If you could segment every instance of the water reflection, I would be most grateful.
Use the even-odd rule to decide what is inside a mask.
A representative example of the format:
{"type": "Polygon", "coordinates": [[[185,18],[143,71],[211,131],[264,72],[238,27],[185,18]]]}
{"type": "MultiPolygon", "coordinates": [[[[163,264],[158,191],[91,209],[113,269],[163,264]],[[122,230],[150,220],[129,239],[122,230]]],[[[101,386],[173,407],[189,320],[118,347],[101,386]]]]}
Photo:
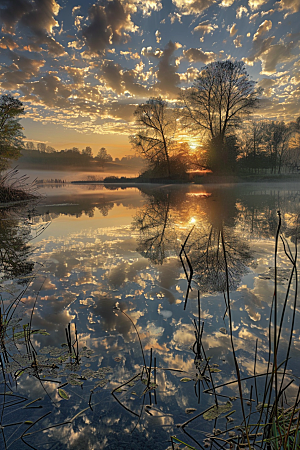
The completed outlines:
{"type": "Polygon", "coordinates": [[[34,263],[28,259],[32,256],[32,250],[29,245],[29,243],[32,239],[32,225],[30,212],[24,208],[23,211],[16,211],[12,208],[8,209],[2,208],[0,210],[0,262],[1,272],[0,277],[4,280],[16,278],[19,278],[20,282],[24,283],[28,282],[25,276],[32,272],[34,265],[34,263]]]}
{"type": "MultiPolygon", "coordinates": [[[[193,319],[198,317],[197,304],[197,288],[191,291],[187,310],[182,312],[187,283],[178,257],[182,242],[194,226],[187,244],[188,254],[194,266],[197,285],[201,287],[201,320],[205,321],[203,345],[213,364],[218,364],[220,372],[213,373],[215,385],[233,378],[234,365],[229,337],[223,329],[228,329],[228,323],[222,319],[225,309],[223,296],[218,293],[224,289],[224,261],[220,245],[223,232],[231,273],[233,327],[236,348],[243,376],[252,375],[256,338],[260,349],[257,359],[257,371],[265,371],[268,353],[266,337],[269,329],[269,315],[274,289],[272,276],[274,244],[272,240],[277,208],[281,208],[286,231],[300,210],[300,197],[295,189],[292,193],[285,190],[271,190],[248,187],[242,188],[191,187],[163,187],[156,191],[153,187],[142,187],[142,197],[138,191],[107,191],[107,196],[101,191],[77,196],[69,194],[53,200],[53,204],[46,198],[44,206],[40,207],[41,217],[49,210],[54,220],[46,235],[40,235],[36,260],[44,266],[23,299],[30,317],[30,302],[39,294],[32,325],[36,329],[46,329],[51,336],[35,335],[32,340],[38,353],[46,346],[60,347],[65,341],[65,329],[69,322],[76,322],[80,348],[89,347],[94,351],[89,360],[82,358],[82,370],[112,367],[107,384],[96,391],[91,407],[76,422],[63,427],[46,431],[39,445],[37,437],[34,442],[42,448],[53,439],[60,441],[61,449],[80,449],[85,441],[92,448],[121,449],[120,442],[128,449],[132,448],[166,449],[169,434],[179,432],[175,425],[186,420],[185,408],[195,408],[198,413],[213,403],[213,399],[201,395],[200,407],[194,389],[194,382],[180,383],[183,376],[194,380],[197,372],[192,349],[195,339],[193,319]],[[110,392],[142,370],[143,360],[137,335],[129,320],[122,314],[116,315],[113,306],[117,302],[132,319],[140,335],[146,359],[149,364],[151,348],[157,364],[157,402],[151,416],[145,409],[134,434],[130,434],[136,423],[135,418],[113,401],[110,392]],[[114,218],[114,227],[111,226],[111,216],[118,210],[127,211],[129,220],[124,224],[124,216],[114,218]],[[65,231],[62,226],[67,217],[73,217],[77,225],[65,231]],[[100,205],[109,205],[108,214],[102,214],[100,205]]],[[[89,378],[83,381],[83,387],[68,385],[63,387],[70,396],[69,401],[58,397],[56,383],[45,384],[52,400],[59,402],[52,420],[57,424],[86,408],[94,381],[89,378]]],[[[117,394],[122,402],[136,412],[140,412],[143,399],[137,386],[133,386],[117,394]]],[[[28,375],[20,377],[19,391],[30,395],[30,388],[38,396],[44,396],[44,406],[52,408],[49,398],[30,382],[28,375]]],[[[237,394],[236,385],[219,390],[224,395],[233,396],[237,394]]],[[[287,283],[283,275],[282,284],[278,286],[278,297],[284,298],[287,283]]],[[[292,312],[292,302],[288,302],[288,318],[284,323],[284,330],[288,330],[292,312]]],[[[211,424],[201,420],[197,430],[211,432],[211,424]]],[[[281,252],[279,256],[282,269],[289,269],[281,252]]],[[[298,355],[299,341],[294,343],[291,355],[298,355]]],[[[65,374],[60,374],[60,383],[66,382],[65,374]]],[[[294,335],[299,335],[299,318],[298,320],[294,335]]],[[[239,411],[239,405],[237,401],[233,407],[239,411]]],[[[201,443],[204,436],[197,432],[201,443]]],[[[148,394],[144,404],[150,402],[148,394]]]]}

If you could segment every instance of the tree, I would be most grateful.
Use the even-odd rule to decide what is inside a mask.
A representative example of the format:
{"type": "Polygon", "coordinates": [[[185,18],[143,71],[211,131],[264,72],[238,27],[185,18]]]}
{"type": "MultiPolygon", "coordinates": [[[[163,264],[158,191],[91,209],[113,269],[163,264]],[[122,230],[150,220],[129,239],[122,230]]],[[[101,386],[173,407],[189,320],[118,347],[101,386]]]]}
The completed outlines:
{"type": "Polygon", "coordinates": [[[269,153],[271,164],[271,172],[276,174],[276,172],[280,173],[283,164],[288,157],[289,142],[291,137],[294,132],[294,128],[292,124],[287,124],[282,121],[273,121],[266,124],[265,129],[265,136],[266,146],[269,153]]]}
{"type": "MultiPolygon", "coordinates": [[[[188,119],[189,127],[198,133],[201,132],[203,137],[210,139],[215,148],[219,158],[223,159],[224,154],[226,154],[226,137],[234,132],[237,126],[241,123],[242,119],[249,115],[258,106],[260,89],[255,89],[255,82],[251,81],[243,62],[234,62],[228,60],[213,62],[205,66],[191,88],[186,90],[182,95],[183,105],[183,116],[188,119]]],[[[223,161],[226,163],[226,156],[223,161]]]]}
{"type": "Polygon", "coordinates": [[[107,153],[107,150],[103,147],[101,147],[97,154],[96,159],[99,163],[103,165],[107,162],[111,162],[112,160],[112,159],[111,155],[107,153]]]}
{"type": "Polygon", "coordinates": [[[143,156],[150,164],[154,168],[164,164],[166,165],[167,176],[171,176],[170,157],[170,153],[174,142],[173,138],[176,128],[176,118],[174,112],[168,107],[167,103],[160,97],[156,98],[151,98],[145,103],[138,106],[134,113],[137,123],[140,127],[140,131],[130,138],[131,143],[137,152],[143,156]]]}
{"type": "Polygon", "coordinates": [[[20,152],[23,147],[23,140],[24,136],[22,132],[23,128],[19,122],[21,116],[24,112],[22,102],[10,95],[1,95],[0,100],[0,172],[6,169],[9,165],[11,159],[18,159],[20,155],[20,152]]]}

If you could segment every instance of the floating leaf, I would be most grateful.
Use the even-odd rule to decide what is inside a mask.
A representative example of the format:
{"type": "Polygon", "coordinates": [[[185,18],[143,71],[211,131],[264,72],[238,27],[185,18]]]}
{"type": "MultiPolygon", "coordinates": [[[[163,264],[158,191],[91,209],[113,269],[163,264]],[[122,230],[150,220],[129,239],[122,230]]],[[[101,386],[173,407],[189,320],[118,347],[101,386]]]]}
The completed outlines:
{"type": "Polygon", "coordinates": [[[186,408],[185,411],[186,414],[191,414],[197,410],[194,408],[186,408]]]}
{"type": "Polygon", "coordinates": [[[191,381],[191,379],[187,377],[185,377],[179,380],[182,382],[187,382],[191,381]]]}
{"type": "Polygon", "coordinates": [[[208,421],[214,420],[215,419],[220,416],[220,414],[228,412],[232,407],[232,403],[229,401],[225,403],[227,404],[219,405],[215,405],[203,414],[203,418],[208,421]]]}
{"type": "Polygon", "coordinates": [[[24,422],[24,424],[28,424],[29,425],[33,424],[33,421],[28,420],[24,422]]]}
{"type": "Polygon", "coordinates": [[[59,395],[62,399],[69,400],[69,398],[70,398],[68,393],[62,389],[58,389],[58,393],[59,395]]]}
{"type": "Polygon", "coordinates": [[[210,372],[212,373],[216,373],[221,372],[221,370],[217,368],[212,367],[211,369],[210,367],[210,372]]]}

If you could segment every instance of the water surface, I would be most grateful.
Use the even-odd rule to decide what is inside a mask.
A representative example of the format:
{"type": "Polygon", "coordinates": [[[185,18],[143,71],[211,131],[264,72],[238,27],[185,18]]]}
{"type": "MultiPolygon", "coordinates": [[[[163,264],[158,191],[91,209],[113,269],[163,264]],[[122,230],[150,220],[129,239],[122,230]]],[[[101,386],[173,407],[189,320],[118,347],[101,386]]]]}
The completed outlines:
{"type": "MultiPolygon", "coordinates": [[[[20,356],[26,345],[21,339],[18,346],[19,355],[10,368],[22,372],[18,378],[17,392],[30,400],[41,398],[37,403],[44,409],[30,409],[33,420],[51,411],[33,427],[27,442],[40,449],[138,449],[165,449],[170,446],[169,437],[174,435],[199,449],[177,426],[190,418],[185,409],[193,407],[195,415],[214,403],[214,396],[203,393],[205,379],[199,390],[194,320],[198,319],[198,291],[201,305],[200,321],[204,323],[202,343],[211,365],[215,387],[236,378],[223,292],[226,288],[225,263],[222,251],[222,235],[226,250],[234,342],[242,377],[253,376],[256,340],[258,348],[256,373],[264,373],[267,364],[270,309],[274,291],[274,246],[280,211],[282,221],[281,230],[294,253],[297,234],[297,218],[300,211],[300,190],[298,184],[274,185],[265,183],[261,185],[211,186],[156,186],[144,185],[134,188],[95,185],[48,187],[41,192],[44,196],[35,208],[28,226],[46,228],[33,242],[34,254],[25,257],[35,262],[35,275],[23,295],[15,315],[28,324],[32,313],[32,330],[46,330],[48,335],[34,334],[31,339],[43,368],[38,377],[20,356]],[[157,387],[146,392],[147,382],[134,377],[143,371],[144,360],[137,333],[141,339],[146,364],[156,363],[155,380],[157,387]],[[75,341],[75,323],[78,336],[79,364],[64,361],[67,340],[66,332],[70,323],[71,340],[75,341]],[[188,235],[184,250],[193,269],[193,278],[185,309],[187,282],[190,270],[185,259],[186,274],[178,256],[188,235]],[[83,410],[81,414],[70,423],[36,433],[39,429],[68,421],[83,410]],[[61,398],[60,385],[69,399],[61,398]],[[117,401],[110,392],[121,386],[115,394],[117,401]],[[116,304],[126,315],[114,308],[116,304]]],[[[280,308],[284,300],[291,266],[280,244],[278,256],[278,295],[280,308]]],[[[292,282],[282,334],[282,344],[279,350],[280,357],[284,360],[292,314],[295,288],[292,282]]],[[[218,389],[221,403],[231,398],[235,410],[234,425],[238,425],[240,413],[237,384],[218,389]]],[[[298,308],[289,369],[299,376],[299,313],[298,308]]],[[[215,424],[200,417],[189,429],[191,436],[203,445],[204,434],[211,431],[215,424]]],[[[3,295],[6,306],[17,294],[16,282],[5,281],[3,295]]],[[[24,416],[24,409],[9,413],[12,422],[24,416]]],[[[218,419],[218,428],[226,427],[224,414],[218,419]]],[[[18,439],[10,448],[27,448],[18,439]]],[[[286,392],[291,398],[296,394],[293,386],[286,392]]],[[[244,388],[250,394],[252,379],[244,388]]],[[[11,436],[8,441],[12,443],[15,437],[11,436]]]]}

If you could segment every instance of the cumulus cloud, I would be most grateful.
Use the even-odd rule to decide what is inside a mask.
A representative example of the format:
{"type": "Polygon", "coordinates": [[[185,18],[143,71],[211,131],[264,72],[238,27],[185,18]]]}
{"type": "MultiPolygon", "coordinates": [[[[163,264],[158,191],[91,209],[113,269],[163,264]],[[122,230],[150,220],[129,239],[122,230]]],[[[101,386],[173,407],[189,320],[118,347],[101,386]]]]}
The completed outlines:
{"type": "Polygon", "coordinates": [[[234,2],[234,0],[222,0],[221,4],[219,4],[223,7],[230,7],[234,2]]]}
{"type": "Polygon", "coordinates": [[[164,95],[177,97],[179,93],[179,89],[178,86],[180,82],[180,77],[178,73],[176,73],[176,67],[173,62],[173,54],[177,48],[179,48],[178,44],[171,41],[169,42],[164,49],[162,55],[159,60],[158,69],[156,73],[157,81],[155,88],[164,95]]]}
{"type": "Polygon", "coordinates": [[[241,19],[243,15],[247,15],[248,14],[248,10],[245,6],[241,6],[237,8],[236,13],[236,18],[241,19]]]}
{"type": "Polygon", "coordinates": [[[241,42],[243,38],[243,35],[238,35],[233,41],[234,44],[236,48],[241,47],[242,47],[242,42],[241,42]]]}
{"type": "Polygon", "coordinates": [[[157,44],[158,43],[161,41],[161,34],[159,30],[156,30],[155,35],[157,44]]]}
{"type": "Polygon", "coordinates": [[[263,92],[265,96],[270,97],[273,93],[274,92],[272,88],[277,84],[276,80],[274,80],[270,78],[263,78],[263,79],[259,81],[258,86],[262,88],[263,88],[264,91],[263,92]]]}
{"type": "Polygon", "coordinates": [[[269,1],[270,0],[248,0],[248,3],[251,10],[255,10],[258,9],[269,1]]]}
{"type": "Polygon", "coordinates": [[[46,105],[51,107],[58,106],[63,108],[67,106],[67,99],[71,96],[72,90],[62,82],[60,78],[55,75],[49,74],[42,77],[37,81],[31,82],[26,82],[21,88],[22,92],[27,96],[27,98],[32,100],[36,103],[42,103],[46,105]]]}
{"type": "Polygon", "coordinates": [[[259,40],[258,39],[262,36],[266,34],[266,33],[272,29],[272,24],[271,20],[265,20],[258,28],[255,34],[254,33],[253,41],[259,40]]]}
{"type": "Polygon", "coordinates": [[[208,20],[201,22],[199,25],[194,28],[193,32],[200,33],[204,36],[205,34],[209,34],[213,32],[219,26],[212,24],[211,24],[209,20],[208,20]]]}
{"type": "Polygon", "coordinates": [[[0,40],[0,48],[5,49],[13,50],[16,48],[18,48],[18,45],[16,41],[14,40],[9,36],[3,36],[0,40]]]}
{"type": "Polygon", "coordinates": [[[279,9],[284,10],[288,9],[291,13],[295,13],[300,11],[300,0],[280,0],[279,5],[279,9]]]}
{"type": "Polygon", "coordinates": [[[237,27],[236,29],[236,24],[234,23],[230,28],[229,30],[230,36],[234,36],[238,31],[237,27]]]}
{"type": "Polygon", "coordinates": [[[130,13],[120,1],[121,0],[112,0],[103,6],[98,3],[91,6],[89,10],[89,24],[82,27],[82,30],[80,35],[85,41],[90,53],[95,54],[101,53],[108,47],[113,44],[119,43],[124,40],[128,39],[128,32],[133,32],[137,30],[132,22],[130,13]]]}
{"type": "Polygon", "coordinates": [[[49,52],[56,56],[60,56],[66,53],[62,45],[55,41],[55,40],[51,35],[53,31],[53,28],[59,25],[55,18],[60,10],[60,5],[54,0],[1,0],[4,6],[1,10],[1,20],[3,25],[2,29],[9,33],[14,33],[17,26],[27,28],[33,34],[31,47],[35,50],[40,51],[42,50],[41,45],[46,44],[49,52]]]}
{"type": "Polygon", "coordinates": [[[200,13],[216,2],[216,0],[172,0],[172,3],[178,8],[181,13],[185,15],[194,14],[198,14],[200,13]]]}
{"type": "Polygon", "coordinates": [[[286,43],[280,42],[272,45],[275,38],[274,36],[264,39],[260,38],[263,33],[259,33],[253,42],[253,46],[248,57],[243,59],[247,64],[252,65],[255,61],[260,60],[262,63],[262,73],[267,75],[272,74],[276,72],[276,65],[289,62],[295,59],[298,56],[293,55],[292,51],[298,44],[298,40],[294,40],[295,36],[289,34],[286,38],[286,43]]]}
{"type": "Polygon", "coordinates": [[[13,62],[10,66],[2,67],[0,71],[0,76],[1,84],[4,89],[16,89],[20,85],[29,80],[40,72],[40,68],[44,66],[45,62],[44,60],[40,60],[28,58],[22,55],[18,55],[18,54],[14,52],[10,52],[10,55],[13,62]]]}
{"type": "Polygon", "coordinates": [[[202,63],[206,64],[216,59],[216,54],[212,52],[205,52],[200,48],[191,48],[183,51],[183,57],[189,61],[190,62],[202,62],[202,63]]]}
{"type": "MultiPolygon", "coordinates": [[[[149,95],[149,91],[146,87],[139,83],[139,66],[137,66],[137,69],[125,70],[118,64],[112,61],[106,60],[101,67],[101,79],[104,80],[105,84],[108,88],[113,90],[117,95],[128,93],[134,96],[142,97],[149,95]]],[[[116,107],[113,109],[116,110],[116,107]]]]}

